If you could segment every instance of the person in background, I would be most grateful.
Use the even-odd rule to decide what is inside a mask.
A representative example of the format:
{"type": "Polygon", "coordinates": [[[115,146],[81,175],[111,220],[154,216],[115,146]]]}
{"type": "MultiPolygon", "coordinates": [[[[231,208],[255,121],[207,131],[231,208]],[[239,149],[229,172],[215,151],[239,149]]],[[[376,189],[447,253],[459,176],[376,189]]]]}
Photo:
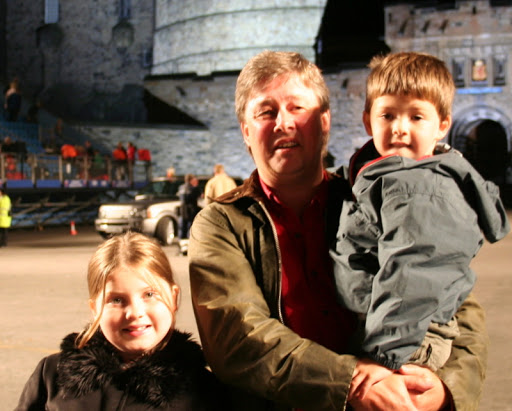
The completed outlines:
{"type": "Polygon", "coordinates": [[[166,176],[167,180],[171,181],[175,181],[175,168],[173,167],[169,167],[166,171],[166,176]]]}
{"type": "Polygon", "coordinates": [[[12,207],[10,198],[7,194],[2,186],[0,186],[0,247],[6,247],[8,239],[8,229],[10,228],[12,221],[11,211],[11,207],[12,207]]]}
{"type": "Polygon", "coordinates": [[[468,266],[486,238],[491,243],[498,241],[511,230],[497,185],[484,179],[460,153],[441,143],[451,127],[451,110],[455,87],[452,75],[443,61],[431,55],[412,52],[399,52],[373,58],[370,64],[363,121],[371,140],[353,156],[350,167],[355,202],[346,202],[340,220],[337,242],[331,253],[335,263],[334,272],[340,300],[345,307],[361,315],[361,336],[356,343],[355,354],[370,360],[357,365],[350,391],[362,398],[369,387],[407,363],[417,363],[436,371],[444,365],[452,352],[452,342],[459,334],[455,313],[473,288],[477,276],[468,266]]]}
{"type": "Polygon", "coordinates": [[[111,238],[99,246],[89,262],[87,278],[92,321],[82,332],[70,334],[63,339],[60,351],[41,360],[27,382],[20,397],[16,411],[53,409],[78,410],[123,409],[136,410],[184,410],[217,411],[230,409],[223,397],[224,389],[208,370],[199,345],[191,339],[191,335],[175,329],[179,291],[167,256],[158,244],[142,234],[129,232],[111,238]]]}
{"type": "Polygon", "coordinates": [[[21,108],[22,98],[19,88],[19,78],[15,78],[10,82],[9,87],[5,93],[4,100],[4,107],[6,111],[6,120],[10,122],[14,122],[18,120],[19,113],[21,108]]]}
{"type": "Polygon", "coordinates": [[[112,157],[115,167],[115,176],[117,180],[124,180],[127,176],[127,152],[124,147],[122,142],[119,142],[115,148],[112,153],[112,157]]]}
{"type": "Polygon", "coordinates": [[[202,194],[199,184],[198,178],[193,174],[185,174],[185,182],[179,187],[178,194],[180,201],[181,224],[180,239],[184,240],[189,238],[189,233],[190,227],[199,210],[198,201],[202,194]]]}
{"type": "Polygon", "coordinates": [[[488,344],[483,309],[470,295],[457,312],[461,334],[454,342],[450,359],[436,374],[424,367],[410,364],[399,373],[393,373],[372,387],[363,399],[349,395],[353,373],[360,359],[350,353],[350,341],[357,325],[356,316],[338,303],[328,248],[335,239],[343,201],[351,198],[351,187],[342,175],[327,173],[323,166],[331,122],[328,89],[319,68],[298,53],[265,51],[252,58],[241,71],[236,86],[235,105],[244,141],[256,165],[256,170],[242,185],[203,209],[196,217],[191,229],[189,249],[189,266],[192,302],[206,359],[217,377],[230,387],[235,409],[254,410],[342,410],[346,407],[357,410],[408,410],[475,409],[482,387],[488,344]]]}
{"type": "Polygon", "coordinates": [[[214,173],[214,177],[208,180],[205,187],[205,203],[206,205],[210,203],[215,199],[237,187],[234,180],[225,173],[224,166],[221,164],[216,164],[213,169],[214,173]]]}

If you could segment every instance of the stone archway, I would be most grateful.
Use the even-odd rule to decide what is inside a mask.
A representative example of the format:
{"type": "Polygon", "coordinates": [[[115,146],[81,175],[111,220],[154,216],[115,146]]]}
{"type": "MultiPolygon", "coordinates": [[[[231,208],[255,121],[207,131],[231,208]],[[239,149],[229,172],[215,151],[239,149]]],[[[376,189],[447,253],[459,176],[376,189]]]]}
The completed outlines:
{"type": "Polygon", "coordinates": [[[465,110],[457,114],[450,132],[449,139],[450,144],[463,153],[484,178],[501,185],[505,183],[511,184],[512,181],[507,181],[507,170],[510,166],[511,152],[511,138],[512,122],[504,113],[494,108],[481,106],[465,110]]]}

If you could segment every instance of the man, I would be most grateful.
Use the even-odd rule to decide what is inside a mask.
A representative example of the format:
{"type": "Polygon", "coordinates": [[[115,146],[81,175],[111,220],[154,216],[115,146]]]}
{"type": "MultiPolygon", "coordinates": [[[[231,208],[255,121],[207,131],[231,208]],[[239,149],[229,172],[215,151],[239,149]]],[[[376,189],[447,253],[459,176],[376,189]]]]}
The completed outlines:
{"type": "Polygon", "coordinates": [[[205,205],[209,204],[217,198],[237,187],[234,180],[225,173],[224,166],[221,164],[216,164],[214,167],[214,177],[209,179],[205,187],[205,205]]]}
{"type": "Polygon", "coordinates": [[[256,170],[244,184],[221,198],[198,214],[193,224],[189,251],[192,300],[205,355],[212,369],[221,380],[233,387],[234,408],[248,410],[278,410],[294,408],[313,410],[342,410],[348,405],[358,410],[372,409],[436,410],[451,406],[457,409],[474,409],[480,395],[487,351],[487,338],[482,308],[470,297],[457,314],[462,336],[455,340],[451,358],[437,375],[427,369],[412,365],[374,385],[364,399],[349,398],[348,394],[357,358],[347,354],[349,341],[354,329],[353,315],[342,310],[336,300],[328,249],[335,236],[343,199],[350,197],[350,188],[346,180],[323,171],[322,160],[327,145],[330,122],[328,89],[318,68],[299,54],[267,51],[252,58],[241,72],[236,88],[236,110],[245,143],[256,165],[256,170]]]}
{"type": "Polygon", "coordinates": [[[188,239],[189,235],[189,230],[192,222],[199,210],[198,201],[202,193],[199,186],[198,187],[199,182],[196,176],[192,174],[185,174],[185,183],[181,185],[178,190],[178,195],[180,199],[181,226],[180,239],[188,239]]]}
{"type": "Polygon", "coordinates": [[[12,220],[11,213],[11,201],[9,197],[5,192],[3,188],[0,185],[0,247],[7,247],[7,233],[8,229],[11,225],[12,220]]]}

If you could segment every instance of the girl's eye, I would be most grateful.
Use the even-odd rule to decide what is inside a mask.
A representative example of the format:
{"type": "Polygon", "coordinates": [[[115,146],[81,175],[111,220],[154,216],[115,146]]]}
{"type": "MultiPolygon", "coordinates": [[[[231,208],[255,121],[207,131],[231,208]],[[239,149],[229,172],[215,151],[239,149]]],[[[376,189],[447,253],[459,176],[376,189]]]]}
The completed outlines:
{"type": "Polygon", "coordinates": [[[108,303],[117,305],[122,303],[122,299],[120,297],[117,297],[109,299],[108,303]]]}
{"type": "Polygon", "coordinates": [[[157,293],[154,291],[149,291],[145,293],[145,297],[148,298],[152,298],[156,297],[157,293]]]}

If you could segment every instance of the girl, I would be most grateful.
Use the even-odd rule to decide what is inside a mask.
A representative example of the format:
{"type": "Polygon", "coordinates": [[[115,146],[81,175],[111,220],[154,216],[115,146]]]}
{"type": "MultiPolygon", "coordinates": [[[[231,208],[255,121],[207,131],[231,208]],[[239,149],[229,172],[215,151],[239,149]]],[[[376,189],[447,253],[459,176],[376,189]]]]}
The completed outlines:
{"type": "Polygon", "coordinates": [[[162,248],[144,235],[131,232],[114,237],[99,246],[89,263],[88,272],[89,303],[93,316],[92,322],[79,334],[73,333],[64,338],[60,352],[43,359],[27,382],[20,398],[17,410],[96,410],[105,409],[128,410],[214,410],[227,409],[222,400],[222,389],[211,373],[206,369],[200,346],[191,340],[190,335],[174,329],[179,289],[174,282],[170,264],[162,248]]]}

